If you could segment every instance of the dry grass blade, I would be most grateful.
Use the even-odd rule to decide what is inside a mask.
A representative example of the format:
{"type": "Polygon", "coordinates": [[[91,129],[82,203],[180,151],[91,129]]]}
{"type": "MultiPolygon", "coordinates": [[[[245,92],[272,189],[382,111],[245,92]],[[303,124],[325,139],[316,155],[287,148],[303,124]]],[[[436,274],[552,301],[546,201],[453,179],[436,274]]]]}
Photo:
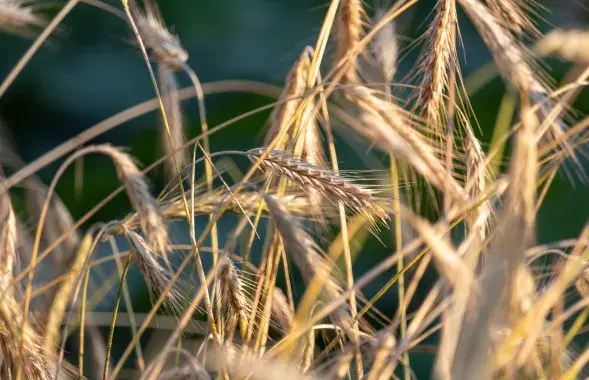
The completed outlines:
{"type": "MultiPolygon", "coordinates": [[[[267,213],[267,208],[257,191],[241,191],[233,196],[223,189],[203,193],[205,194],[195,197],[193,208],[195,216],[200,215],[207,215],[213,213],[219,209],[221,205],[225,205],[227,213],[243,214],[243,210],[250,215],[255,213],[261,202],[262,210],[267,213]]],[[[289,194],[279,197],[285,206],[292,214],[302,218],[315,219],[325,215],[330,216],[330,210],[325,206],[321,211],[314,208],[309,208],[309,198],[303,194],[289,194]]],[[[161,215],[166,221],[175,220],[186,220],[186,212],[182,199],[173,199],[159,205],[159,211],[161,215]]],[[[134,229],[139,225],[139,215],[136,212],[125,219],[123,223],[125,228],[134,229]]],[[[114,228],[113,232],[122,233],[122,226],[119,228],[114,228]]],[[[274,197],[278,195],[273,193],[274,197]]]]}
{"type": "Polygon", "coordinates": [[[43,27],[46,23],[44,18],[34,13],[33,8],[29,2],[20,0],[0,0],[0,30],[10,33],[25,36],[32,36],[32,27],[43,27]]]}
{"type": "MultiPolygon", "coordinates": [[[[356,212],[366,216],[370,221],[374,221],[374,217],[383,221],[388,220],[388,214],[373,195],[373,191],[355,183],[350,179],[329,169],[319,167],[296,159],[279,151],[270,151],[266,157],[260,163],[260,169],[271,172],[281,178],[286,178],[298,186],[304,191],[316,191],[336,204],[340,202],[356,212]]],[[[252,162],[257,162],[266,150],[258,147],[247,152],[248,156],[252,162]]]]}
{"type": "Polygon", "coordinates": [[[344,59],[345,63],[341,68],[343,73],[340,82],[343,84],[353,84],[359,81],[357,70],[357,54],[356,50],[363,35],[363,23],[364,11],[362,7],[362,0],[342,0],[336,17],[335,30],[335,48],[334,61],[336,65],[344,59]]]}

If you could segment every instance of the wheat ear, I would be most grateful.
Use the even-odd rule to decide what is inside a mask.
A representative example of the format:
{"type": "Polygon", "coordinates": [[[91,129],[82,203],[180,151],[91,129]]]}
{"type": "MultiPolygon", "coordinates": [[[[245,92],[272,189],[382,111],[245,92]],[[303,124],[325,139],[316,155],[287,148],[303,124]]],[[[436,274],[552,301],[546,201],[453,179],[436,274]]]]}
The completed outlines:
{"type": "Polygon", "coordinates": [[[427,40],[425,46],[420,55],[418,71],[422,76],[417,104],[421,110],[421,114],[436,128],[437,135],[443,136],[442,116],[445,111],[444,93],[454,84],[449,83],[449,75],[452,70],[457,70],[455,36],[457,32],[457,20],[455,0],[438,0],[435,9],[435,18],[428,30],[426,36],[427,40]]]}
{"type": "Polygon", "coordinates": [[[341,0],[335,25],[335,47],[334,62],[337,66],[343,59],[346,63],[341,67],[342,73],[340,82],[343,84],[353,84],[359,81],[357,70],[357,54],[356,50],[363,35],[363,19],[364,11],[362,5],[362,0],[341,0]]]}
{"type": "Polygon", "coordinates": [[[171,144],[169,143],[167,132],[165,127],[160,128],[162,135],[161,140],[165,154],[169,157],[166,161],[166,174],[171,181],[176,174],[176,169],[175,164],[172,158],[172,154],[175,154],[177,163],[180,168],[184,168],[188,162],[188,156],[186,150],[174,153],[171,149],[177,149],[185,145],[185,140],[184,127],[180,101],[178,91],[178,85],[172,68],[167,63],[158,63],[158,81],[160,85],[162,100],[166,114],[170,133],[169,137],[171,144]]]}
{"type": "MultiPolygon", "coordinates": [[[[340,202],[356,212],[365,215],[371,218],[375,215],[382,220],[388,220],[388,213],[379,205],[371,190],[354,183],[349,179],[331,170],[300,161],[280,151],[271,151],[260,163],[260,169],[271,172],[296,184],[304,191],[316,190],[324,196],[336,203],[340,202]]],[[[262,147],[246,152],[252,162],[257,162],[262,156],[266,150],[262,147]]]]}

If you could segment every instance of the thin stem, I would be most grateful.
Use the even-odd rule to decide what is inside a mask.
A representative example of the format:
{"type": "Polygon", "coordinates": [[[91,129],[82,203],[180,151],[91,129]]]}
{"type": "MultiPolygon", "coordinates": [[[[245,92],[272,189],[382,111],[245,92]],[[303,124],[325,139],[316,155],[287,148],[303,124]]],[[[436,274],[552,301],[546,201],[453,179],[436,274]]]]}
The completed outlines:
{"type": "Polygon", "coordinates": [[[123,292],[126,277],[131,263],[132,255],[129,255],[122,273],[120,286],[117,295],[113,311],[113,314],[109,334],[107,344],[107,351],[105,360],[102,380],[106,380],[108,375],[108,371],[110,358],[112,349],[112,345],[114,336],[114,329],[115,329],[118,312],[119,307],[123,292]]]}

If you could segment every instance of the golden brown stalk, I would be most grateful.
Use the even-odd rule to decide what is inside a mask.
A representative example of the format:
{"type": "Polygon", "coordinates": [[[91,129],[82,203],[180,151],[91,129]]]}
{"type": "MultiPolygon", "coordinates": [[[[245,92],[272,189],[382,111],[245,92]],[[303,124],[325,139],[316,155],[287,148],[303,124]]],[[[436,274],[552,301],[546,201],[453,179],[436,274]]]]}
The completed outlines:
{"type": "Polygon", "coordinates": [[[448,195],[457,200],[465,200],[466,196],[461,186],[448,174],[443,165],[434,152],[434,148],[426,142],[425,138],[403,118],[404,111],[397,106],[391,103],[378,98],[369,89],[362,87],[346,89],[351,99],[361,111],[359,121],[351,118],[344,120],[360,134],[371,140],[381,149],[392,154],[401,159],[405,160],[420,174],[424,177],[426,181],[442,191],[447,190],[451,191],[448,195]]]}
{"type": "MultiPolygon", "coordinates": [[[[162,126],[161,130],[162,134],[161,140],[165,153],[170,156],[166,161],[166,174],[170,180],[177,174],[174,162],[172,156],[172,152],[171,144],[174,150],[183,146],[185,142],[184,128],[180,100],[178,94],[178,87],[174,73],[171,67],[164,63],[158,63],[158,81],[160,85],[161,94],[170,132],[171,145],[169,142],[166,128],[162,126]]],[[[188,156],[186,150],[174,153],[178,165],[182,170],[188,162],[188,156]]]]}
{"type": "MultiPolygon", "coordinates": [[[[309,284],[315,276],[319,276],[325,283],[320,294],[320,299],[324,302],[328,302],[335,299],[342,293],[342,289],[333,278],[329,265],[321,254],[321,250],[314,241],[304,230],[283,205],[275,198],[267,194],[263,195],[268,206],[270,214],[282,239],[286,252],[292,259],[300,272],[305,283],[309,284]]],[[[341,327],[345,331],[351,333],[353,324],[350,312],[349,306],[346,304],[339,307],[331,314],[335,324],[341,327]]]]}
{"type": "MultiPolygon", "coordinates": [[[[232,261],[228,258],[223,258],[219,265],[217,278],[219,292],[218,296],[221,301],[223,308],[227,310],[227,319],[230,320],[236,318],[240,328],[241,336],[244,336],[247,328],[248,309],[248,301],[240,278],[236,268],[232,261]]],[[[230,332],[226,330],[226,335],[230,332]]],[[[225,326],[229,325],[225,322],[225,326]]]]}
{"type": "MultiPolygon", "coordinates": [[[[150,291],[150,296],[156,300],[160,293],[165,289],[170,280],[171,276],[167,270],[158,261],[157,256],[141,236],[132,231],[126,230],[125,234],[130,245],[132,254],[150,291]]],[[[172,312],[178,312],[180,304],[180,295],[173,287],[166,295],[167,302],[172,312]]]]}
{"type": "Polygon", "coordinates": [[[177,36],[172,35],[166,27],[158,8],[156,4],[150,0],[143,1],[144,7],[144,12],[139,7],[135,0],[129,2],[141,36],[147,48],[151,50],[158,62],[163,63],[176,70],[183,70],[183,64],[188,60],[188,53],[182,46],[177,36]]]}
{"type": "MultiPolygon", "coordinates": [[[[397,70],[397,62],[399,49],[395,27],[394,19],[378,31],[372,42],[372,46],[375,58],[381,75],[386,83],[391,83],[397,70]]],[[[380,21],[388,10],[379,7],[375,12],[376,22],[380,21]]]]}
{"type": "MultiPolygon", "coordinates": [[[[365,215],[372,221],[374,216],[383,221],[388,220],[388,214],[381,206],[376,203],[377,199],[373,195],[373,191],[353,182],[348,178],[338,174],[331,170],[300,161],[280,151],[270,151],[259,167],[262,171],[268,171],[275,174],[281,178],[286,178],[300,187],[301,190],[308,192],[314,190],[318,192],[327,199],[335,203],[341,202],[355,212],[365,215]]],[[[246,152],[252,162],[257,162],[265,151],[265,148],[257,148],[246,152]]]]}
{"type": "Polygon", "coordinates": [[[362,0],[341,0],[335,25],[335,47],[334,64],[336,65],[345,60],[344,65],[340,68],[343,72],[340,82],[343,84],[353,84],[359,81],[357,70],[357,53],[355,50],[360,42],[363,34],[363,21],[364,11],[362,5],[362,0]]]}
{"type": "Polygon", "coordinates": [[[428,123],[432,123],[437,136],[443,136],[443,115],[445,111],[444,93],[455,84],[449,83],[449,76],[450,72],[458,69],[455,44],[457,28],[457,20],[455,0],[438,0],[435,10],[435,18],[426,34],[427,41],[424,48],[420,54],[418,72],[423,78],[421,82],[417,104],[428,123]]]}
{"type": "Polygon", "coordinates": [[[157,254],[163,256],[167,261],[167,250],[168,235],[166,223],[159,212],[155,200],[150,193],[146,179],[134,163],[132,157],[125,153],[109,145],[102,145],[94,147],[94,149],[110,156],[114,161],[119,177],[125,186],[132,206],[137,212],[139,219],[139,223],[143,233],[147,238],[147,242],[151,250],[157,254]]]}
{"type": "Polygon", "coordinates": [[[526,13],[526,9],[530,7],[529,0],[487,0],[487,4],[493,14],[503,27],[512,31],[519,37],[523,37],[527,34],[534,36],[540,35],[540,33],[535,24],[526,13]]]}
{"type": "Polygon", "coordinates": [[[23,36],[28,36],[32,34],[32,27],[43,27],[47,22],[40,16],[34,13],[30,2],[18,0],[0,0],[0,30],[10,33],[12,33],[23,36]]]}
{"type": "MultiPolygon", "coordinates": [[[[46,245],[50,245],[73,227],[74,223],[73,219],[69,211],[57,195],[53,194],[51,198],[49,208],[45,217],[45,221],[43,229],[43,239],[46,245]]],[[[53,273],[56,277],[64,272],[69,264],[80,240],[78,232],[76,231],[68,234],[61,244],[57,246],[51,256],[53,273]]],[[[35,178],[32,177],[26,180],[27,190],[27,208],[29,216],[37,220],[41,214],[44,205],[48,190],[45,185],[35,178]]]]}
{"type": "Polygon", "coordinates": [[[551,122],[536,131],[537,137],[549,137],[554,140],[567,150],[570,155],[575,156],[570,143],[566,138],[565,133],[566,125],[557,114],[555,120],[546,119],[550,114],[554,106],[550,98],[550,92],[538,78],[538,74],[528,63],[529,59],[526,55],[520,43],[514,39],[512,35],[496,22],[494,17],[487,8],[477,0],[459,0],[465,10],[480,33],[491,52],[503,78],[516,86],[519,91],[525,90],[530,98],[532,105],[539,104],[542,118],[541,123],[551,122]],[[550,129],[550,135],[546,136],[545,128],[550,129]]]}
{"type": "Polygon", "coordinates": [[[553,30],[541,39],[536,48],[539,54],[543,56],[556,53],[560,55],[567,60],[583,63],[589,62],[589,50],[585,47],[589,46],[589,31],[573,29],[571,30],[553,30]]]}

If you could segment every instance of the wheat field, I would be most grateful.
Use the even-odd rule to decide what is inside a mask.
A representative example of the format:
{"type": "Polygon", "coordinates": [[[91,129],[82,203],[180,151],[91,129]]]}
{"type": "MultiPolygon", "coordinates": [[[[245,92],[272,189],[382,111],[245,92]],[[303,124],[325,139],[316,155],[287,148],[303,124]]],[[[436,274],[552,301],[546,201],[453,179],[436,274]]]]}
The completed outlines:
{"type": "Polygon", "coordinates": [[[576,109],[575,101],[589,81],[589,31],[552,28],[542,15],[552,11],[530,0],[435,0],[417,36],[401,38],[398,20],[421,4],[419,0],[378,1],[338,0],[326,1],[315,41],[299,51],[281,86],[246,79],[202,83],[188,53],[154,1],[67,0],[51,18],[38,1],[0,0],[0,32],[29,44],[7,73],[0,73],[0,100],[39,51],[56,39],[65,38],[63,19],[82,3],[123,22],[152,85],[153,98],[109,117],[26,163],[9,140],[1,136],[0,251],[0,379],[413,379],[426,367],[438,379],[582,379],[589,375],[589,223],[577,237],[540,244],[537,222],[547,194],[557,178],[566,177],[585,194],[589,119],[576,109]],[[99,156],[117,175],[119,186],[76,219],[55,190],[66,173],[74,171],[83,192],[83,177],[98,175],[84,170],[86,156],[99,156]],[[144,115],[157,120],[161,157],[145,165],[136,160],[133,150],[95,139],[144,115]],[[207,98],[212,93],[248,92],[272,99],[271,103],[213,125],[207,119],[207,98]],[[505,84],[492,135],[483,134],[470,99],[496,76],[505,84]],[[262,111],[270,114],[247,150],[210,148],[217,134],[262,111]],[[462,74],[469,56],[460,27],[469,24],[493,60],[467,77],[462,74]],[[129,206],[117,220],[96,220],[96,215],[116,197],[125,197],[129,206]],[[553,78],[544,62],[556,58],[568,67],[564,78],[553,78]],[[352,146],[365,166],[342,165],[342,154],[352,146]],[[149,309],[137,311],[137,294],[148,294],[149,309]],[[165,186],[157,186],[149,179],[159,169],[165,176],[165,186]],[[398,68],[406,57],[415,57],[407,73],[398,68]],[[45,183],[38,172],[52,168],[52,181],[45,183]],[[379,310],[384,300],[395,300],[393,310],[379,310]],[[191,117],[199,123],[196,135],[186,126],[191,117]],[[380,260],[369,260],[372,250],[386,253],[380,260]],[[180,88],[179,77],[190,81],[190,87],[180,88]],[[182,103],[194,98],[196,108],[182,103]]]}

